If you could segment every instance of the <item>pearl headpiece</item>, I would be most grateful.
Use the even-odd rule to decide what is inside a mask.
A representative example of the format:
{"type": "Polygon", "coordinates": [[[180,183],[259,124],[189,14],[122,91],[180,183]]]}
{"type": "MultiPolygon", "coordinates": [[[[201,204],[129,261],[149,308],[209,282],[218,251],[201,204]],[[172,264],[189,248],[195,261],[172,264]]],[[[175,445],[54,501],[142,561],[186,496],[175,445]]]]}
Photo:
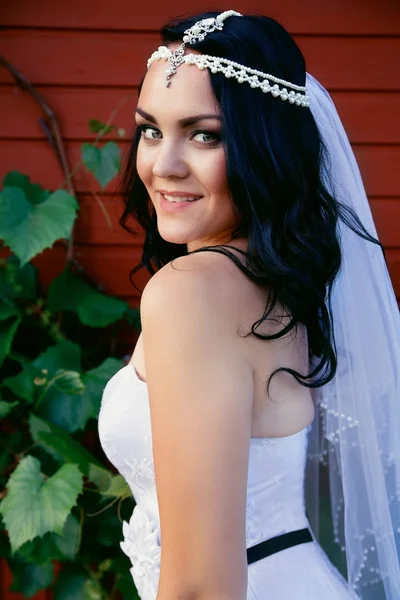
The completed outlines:
{"type": "Polygon", "coordinates": [[[151,56],[147,63],[147,69],[157,60],[168,60],[170,67],[166,69],[165,86],[169,86],[171,76],[176,73],[178,67],[183,63],[196,65],[200,69],[209,68],[213,74],[219,72],[228,78],[234,77],[239,83],[247,82],[253,88],[259,88],[265,93],[270,92],[275,97],[279,96],[283,100],[287,100],[292,104],[300,105],[306,107],[310,106],[310,98],[307,94],[307,88],[289,82],[227,59],[203,54],[196,54],[190,53],[185,55],[185,45],[203,41],[207,34],[217,30],[222,30],[225,19],[231,16],[243,16],[234,10],[229,10],[222,13],[215,18],[201,20],[184,32],[182,44],[173,52],[166,46],[160,46],[151,56]],[[287,88],[292,88],[289,92],[287,88]]]}

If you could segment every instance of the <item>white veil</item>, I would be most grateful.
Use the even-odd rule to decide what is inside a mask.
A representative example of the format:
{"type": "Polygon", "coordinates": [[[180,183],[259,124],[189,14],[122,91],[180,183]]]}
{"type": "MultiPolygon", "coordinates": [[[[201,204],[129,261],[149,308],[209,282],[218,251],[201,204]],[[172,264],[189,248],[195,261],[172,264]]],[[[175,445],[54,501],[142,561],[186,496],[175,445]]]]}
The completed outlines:
{"type": "MultiPolygon", "coordinates": [[[[400,568],[399,564],[400,516],[400,314],[381,247],[362,238],[340,220],[338,232],[343,253],[343,265],[333,287],[331,306],[338,361],[337,373],[331,382],[315,390],[317,413],[309,434],[306,486],[307,509],[313,531],[320,538],[319,518],[321,506],[320,474],[328,472],[334,536],[337,545],[345,554],[349,586],[364,600],[400,600],[400,568]]],[[[358,166],[339,116],[328,92],[307,72],[307,92],[311,99],[310,108],[330,157],[330,165],[322,176],[326,187],[338,200],[355,211],[368,233],[378,238],[358,166]]]]}

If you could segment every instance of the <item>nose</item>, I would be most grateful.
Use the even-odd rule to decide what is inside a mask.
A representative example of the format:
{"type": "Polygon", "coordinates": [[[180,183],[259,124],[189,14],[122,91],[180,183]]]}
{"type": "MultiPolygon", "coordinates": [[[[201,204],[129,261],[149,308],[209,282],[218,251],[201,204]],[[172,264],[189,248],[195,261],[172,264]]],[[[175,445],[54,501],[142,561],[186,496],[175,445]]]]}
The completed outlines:
{"type": "Polygon", "coordinates": [[[183,178],[187,176],[189,172],[189,166],[185,158],[183,149],[180,144],[167,143],[164,139],[158,148],[153,165],[153,175],[161,179],[171,177],[176,177],[183,178]]]}

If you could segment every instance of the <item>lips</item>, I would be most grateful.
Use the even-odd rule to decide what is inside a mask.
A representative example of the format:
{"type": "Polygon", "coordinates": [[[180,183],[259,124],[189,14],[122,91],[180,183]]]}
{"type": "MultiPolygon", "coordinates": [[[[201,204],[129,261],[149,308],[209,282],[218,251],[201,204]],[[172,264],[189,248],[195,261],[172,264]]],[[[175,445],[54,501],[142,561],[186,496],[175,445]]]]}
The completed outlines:
{"type": "Polygon", "coordinates": [[[189,199],[198,199],[202,197],[202,195],[198,194],[193,194],[192,192],[184,191],[170,191],[161,189],[156,191],[162,194],[166,197],[173,197],[189,199]]]}
{"type": "Polygon", "coordinates": [[[162,193],[159,193],[159,206],[163,211],[175,213],[180,211],[185,210],[203,198],[203,196],[200,197],[192,195],[193,196],[182,196],[184,195],[176,196],[166,196],[162,193]]]}
{"type": "Polygon", "coordinates": [[[187,201],[188,202],[192,202],[197,200],[201,198],[201,196],[194,197],[188,196],[175,196],[171,195],[163,194],[164,197],[167,201],[172,202],[183,202],[187,201]]]}

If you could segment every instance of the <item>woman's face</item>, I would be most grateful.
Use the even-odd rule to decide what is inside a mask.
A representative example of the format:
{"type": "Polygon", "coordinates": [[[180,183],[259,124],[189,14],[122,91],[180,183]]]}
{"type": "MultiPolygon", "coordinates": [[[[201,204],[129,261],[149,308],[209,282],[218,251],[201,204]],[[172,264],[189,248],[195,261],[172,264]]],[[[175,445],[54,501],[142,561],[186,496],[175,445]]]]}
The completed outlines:
{"type": "Polygon", "coordinates": [[[145,77],[139,99],[136,115],[136,121],[142,132],[137,155],[137,171],[148,192],[157,214],[158,229],[162,238],[171,243],[187,244],[188,252],[207,245],[226,243],[231,240],[231,233],[238,223],[238,217],[234,217],[227,181],[225,156],[221,136],[221,119],[220,110],[212,91],[208,73],[192,65],[182,64],[171,78],[169,88],[164,87],[165,71],[168,67],[168,61],[162,60],[152,64],[145,77]],[[190,203],[170,203],[167,198],[177,200],[183,197],[200,198],[190,203]]]}

